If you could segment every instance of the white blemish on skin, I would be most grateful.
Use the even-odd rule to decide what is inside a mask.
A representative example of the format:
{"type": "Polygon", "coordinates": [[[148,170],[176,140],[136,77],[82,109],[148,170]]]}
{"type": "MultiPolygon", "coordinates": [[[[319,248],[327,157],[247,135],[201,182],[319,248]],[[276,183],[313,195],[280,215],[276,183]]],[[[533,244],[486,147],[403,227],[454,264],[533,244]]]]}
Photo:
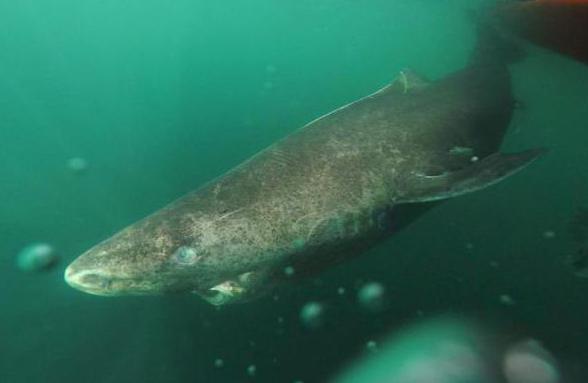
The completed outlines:
{"type": "Polygon", "coordinates": [[[327,220],[327,218],[321,218],[323,219],[319,219],[311,228],[308,233],[306,237],[306,241],[307,243],[310,239],[314,234],[314,233],[323,222],[327,220]]]}
{"type": "Polygon", "coordinates": [[[233,211],[226,213],[223,215],[213,220],[213,222],[217,222],[222,220],[235,214],[243,210],[245,208],[240,208],[233,211]]]}
{"type": "Polygon", "coordinates": [[[219,182],[218,184],[214,186],[213,191],[213,193],[215,197],[219,194],[221,190],[223,185],[222,182],[219,182]]]}
{"type": "Polygon", "coordinates": [[[308,219],[316,216],[320,214],[316,213],[308,213],[298,218],[294,221],[294,225],[296,225],[300,224],[300,222],[306,219],[308,219]]]}
{"type": "Polygon", "coordinates": [[[213,225],[213,220],[208,222],[202,222],[198,232],[201,234],[199,236],[201,244],[204,247],[211,246],[217,243],[219,238],[213,225]]]}

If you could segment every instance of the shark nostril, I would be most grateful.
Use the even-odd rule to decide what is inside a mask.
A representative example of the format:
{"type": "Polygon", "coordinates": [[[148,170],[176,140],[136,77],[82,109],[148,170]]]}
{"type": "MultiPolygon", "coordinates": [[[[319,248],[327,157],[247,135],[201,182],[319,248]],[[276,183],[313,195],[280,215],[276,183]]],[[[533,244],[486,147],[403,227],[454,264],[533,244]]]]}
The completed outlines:
{"type": "Polygon", "coordinates": [[[95,273],[89,273],[82,276],[79,281],[82,285],[89,286],[99,287],[103,289],[109,288],[112,282],[111,278],[106,277],[95,273]]]}
{"type": "Polygon", "coordinates": [[[91,273],[93,274],[87,274],[83,275],[80,279],[80,283],[87,285],[97,285],[101,284],[103,278],[96,274],[91,273]]]}

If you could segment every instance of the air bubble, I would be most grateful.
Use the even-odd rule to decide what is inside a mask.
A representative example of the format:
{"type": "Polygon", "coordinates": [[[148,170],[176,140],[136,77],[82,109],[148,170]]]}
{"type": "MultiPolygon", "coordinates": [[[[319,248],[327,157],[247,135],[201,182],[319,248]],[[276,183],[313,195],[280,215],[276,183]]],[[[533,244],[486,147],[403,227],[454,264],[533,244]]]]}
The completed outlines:
{"type": "Polygon", "coordinates": [[[256,375],[257,369],[255,365],[251,365],[247,367],[247,374],[252,377],[256,375]]]}
{"type": "Polygon", "coordinates": [[[68,160],[66,164],[67,168],[72,172],[78,174],[82,173],[86,171],[88,167],[88,163],[84,158],[78,157],[73,157],[68,160]]]}
{"type": "Polygon", "coordinates": [[[40,271],[49,269],[57,263],[58,257],[53,247],[46,243],[34,243],[24,248],[18,253],[16,262],[18,268],[22,271],[29,272],[40,271]]]}
{"type": "Polygon", "coordinates": [[[288,266],[284,268],[284,274],[289,277],[293,276],[295,274],[295,270],[294,267],[290,266],[288,266]]]}
{"type": "Polygon", "coordinates": [[[370,282],[361,287],[358,293],[358,300],[361,305],[365,308],[371,311],[378,311],[382,309],[384,305],[385,291],[384,286],[377,282],[370,282]]]}
{"type": "Polygon", "coordinates": [[[499,301],[500,303],[506,306],[513,306],[517,303],[516,302],[510,295],[506,294],[502,294],[501,296],[500,294],[499,301]]]}
{"type": "Polygon", "coordinates": [[[311,328],[316,328],[321,326],[323,321],[324,309],[323,304],[316,302],[309,302],[303,306],[300,312],[300,318],[304,326],[311,328]]]}
{"type": "Polygon", "coordinates": [[[366,343],[366,349],[370,352],[375,353],[373,352],[377,352],[378,348],[377,344],[375,341],[371,340],[366,343]]]}

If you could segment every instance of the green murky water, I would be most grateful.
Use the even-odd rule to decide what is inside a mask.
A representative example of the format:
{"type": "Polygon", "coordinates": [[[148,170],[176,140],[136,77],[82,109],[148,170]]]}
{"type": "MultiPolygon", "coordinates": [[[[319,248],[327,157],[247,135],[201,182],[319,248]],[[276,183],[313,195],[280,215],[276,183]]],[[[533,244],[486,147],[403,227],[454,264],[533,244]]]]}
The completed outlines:
{"type": "Polygon", "coordinates": [[[398,71],[408,67],[435,79],[464,65],[475,41],[474,29],[466,10],[482,5],[481,1],[386,0],[352,1],[347,0],[123,1],[0,1],[0,382],[23,382],[323,382],[364,349],[365,343],[416,319],[442,312],[469,313],[485,319],[497,318],[517,332],[539,337],[574,373],[588,365],[587,280],[572,275],[562,260],[574,249],[565,227],[576,208],[588,204],[588,131],[588,70],[583,65],[530,46],[527,59],[511,69],[520,106],[505,144],[505,151],[546,145],[551,153],[517,176],[490,189],[447,202],[403,232],[363,256],[298,285],[281,289],[261,300],[218,310],[194,296],[101,298],[73,291],[62,280],[62,269],[81,252],[129,224],[218,175],[312,119],[375,90],[392,80],[398,71]],[[49,242],[61,256],[58,266],[44,273],[24,273],[16,267],[15,255],[32,242],[49,242]],[[366,281],[377,281],[386,287],[386,308],[376,313],[363,311],[356,303],[356,290],[366,281]],[[314,331],[299,323],[300,308],[308,301],[324,302],[324,324],[314,331]],[[87,160],[87,171],[75,175],[67,161],[78,157],[87,160]]]}

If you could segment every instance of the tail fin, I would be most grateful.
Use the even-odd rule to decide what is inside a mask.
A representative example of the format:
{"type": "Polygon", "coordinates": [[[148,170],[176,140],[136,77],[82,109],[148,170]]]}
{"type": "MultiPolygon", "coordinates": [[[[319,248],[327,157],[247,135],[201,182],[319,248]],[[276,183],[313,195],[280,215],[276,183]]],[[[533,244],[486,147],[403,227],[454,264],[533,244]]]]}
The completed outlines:
{"type": "Polygon", "coordinates": [[[506,36],[492,24],[490,20],[486,17],[476,15],[471,17],[475,20],[476,25],[478,42],[475,49],[471,57],[471,62],[483,64],[486,63],[493,63],[512,64],[521,61],[526,55],[516,42],[506,36]]]}

